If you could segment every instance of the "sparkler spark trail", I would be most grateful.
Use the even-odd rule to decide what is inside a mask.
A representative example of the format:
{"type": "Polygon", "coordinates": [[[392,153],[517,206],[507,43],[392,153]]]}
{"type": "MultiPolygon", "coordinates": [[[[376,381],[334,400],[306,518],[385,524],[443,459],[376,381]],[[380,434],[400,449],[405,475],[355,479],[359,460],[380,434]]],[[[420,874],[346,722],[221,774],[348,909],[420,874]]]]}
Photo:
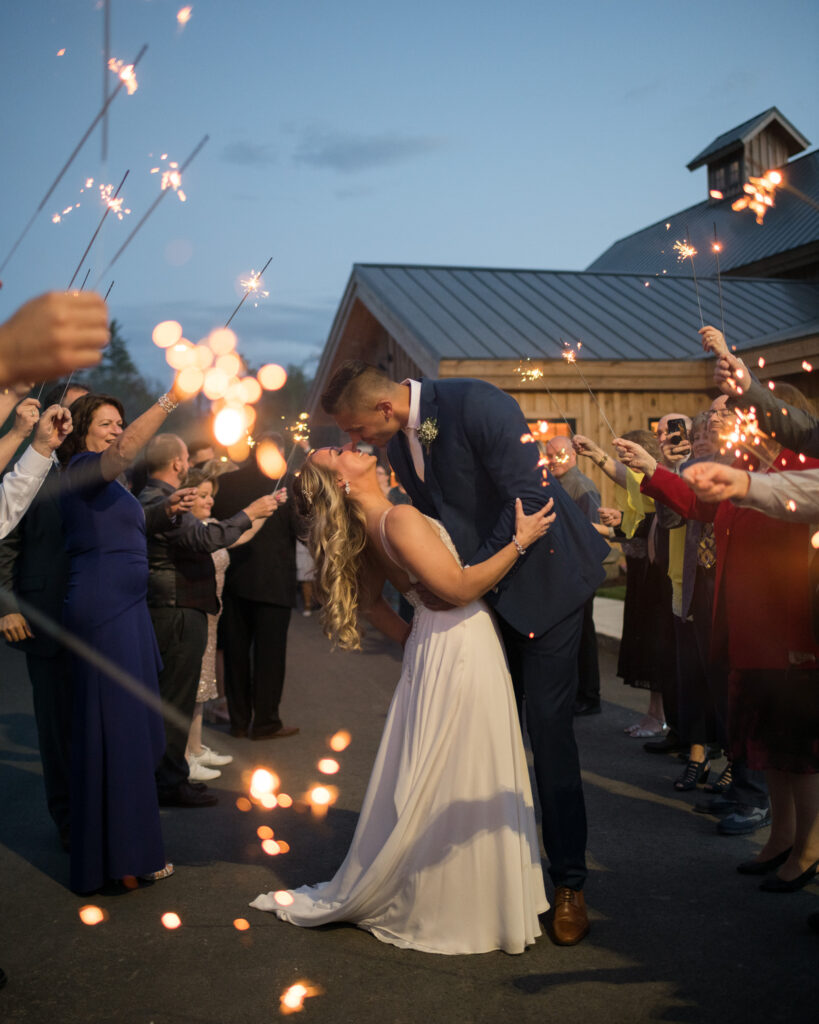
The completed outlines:
{"type": "MultiPolygon", "coordinates": [[[[0,272],[2,272],[30,229],[38,215],[42,210],[66,173],[82,147],[105,114],[125,83],[121,79],[116,88],[112,91],[65,163],[18,238],[13,245],[0,266],[0,272]]],[[[135,69],[148,47],[146,43],[140,50],[131,66],[135,69]]]]}
{"type": "MultiPolygon", "coordinates": [[[[110,270],[157,207],[164,197],[168,194],[168,189],[163,189],[134,228],[99,277],[97,283],[110,270]]],[[[179,169],[180,176],[195,158],[210,138],[206,134],[179,169]]]]}
{"type": "Polygon", "coordinates": [[[71,288],[81,267],[100,231],[108,215],[114,207],[111,202],[118,200],[119,194],[129,174],[129,170],[126,171],[112,198],[105,197],[105,210],[102,217],[87,246],[82,255],[80,260],[68,285],[68,289],[71,288]]]}
{"type": "Polygon", "coordinates": [[[533,366],[524,366],[524,364],[530,364],[532,359],[528,356],[525,360],[521,359],[519,364],[515,371],[521,378],[525,382],[540,380],[543,376],[543,370],[533,366]]]}
{"type": "MultiPolygon", "coordinates": [[[[577,362],[577,352],[561,339],[561,342],[564,346],[563,358],[570,364],[574,365],[583,383],[586,387],[592,399],[595,403],[602,418],[615,440],[617,436],[600,403],[582,372],[577,362]]],[[[578,341],[578,348],[582,346],[582,342],[578,341]]],[[[568,426],[571,432],[571,427],[566,420],[568,426]]]]}
{"type": "MultiPolygon", "coordinates": [[[[250,294],[259,288],[261,283],[263,274],[273,259],[272,255],[265,264],[261,271],[254,275],[253,272],[248,280],[242,280],[241,284],[246,288],[244,295],[235,308],[226,322],[225,327],[229,326],[232,320],[238,312],[250,294]]],[[[265,296],[269,293],[265,292],[265,296]]]]}

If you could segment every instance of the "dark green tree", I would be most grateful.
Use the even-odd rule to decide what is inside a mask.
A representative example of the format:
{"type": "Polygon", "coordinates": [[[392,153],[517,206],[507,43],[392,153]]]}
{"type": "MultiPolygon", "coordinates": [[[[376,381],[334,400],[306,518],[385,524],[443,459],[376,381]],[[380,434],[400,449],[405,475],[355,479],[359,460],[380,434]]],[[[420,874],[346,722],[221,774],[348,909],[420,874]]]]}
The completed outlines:
{"type": "Polygon", "coordinates": [[[116,320],[112,320],[110,326],[111,338],[100,365],[84,374],[83,383],[96,393],[110,394],[122,402],[129,420],[139,415],[153,403],[162,389],[152,381],[145,379],[139,372],[128,351],[127,344],[122,334],[120,325],[116,320]]]}

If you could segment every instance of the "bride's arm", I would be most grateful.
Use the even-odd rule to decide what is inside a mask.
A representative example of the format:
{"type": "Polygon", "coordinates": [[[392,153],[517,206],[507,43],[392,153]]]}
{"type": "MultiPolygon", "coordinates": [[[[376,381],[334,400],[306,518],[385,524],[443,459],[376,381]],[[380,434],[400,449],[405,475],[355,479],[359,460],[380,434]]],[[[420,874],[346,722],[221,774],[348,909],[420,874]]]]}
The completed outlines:
{"type": "Polygon", "coordinates": [[[551,500],[538,512],[530,516],[524,515],[521,502],[516,499],[516,537],[489,558],[473,566],[461,568],[443,543],[416,508],[408,505],[395,506],[387,515],[385,524],[388,540],[404,568],[413,575],[429,590],[452,605],[464,606],[486,593],[502,579],[520,557],[518,545],[525,550],[547,531],[555,517],[554,513],[548,515],[553,504],[551,500]]]}

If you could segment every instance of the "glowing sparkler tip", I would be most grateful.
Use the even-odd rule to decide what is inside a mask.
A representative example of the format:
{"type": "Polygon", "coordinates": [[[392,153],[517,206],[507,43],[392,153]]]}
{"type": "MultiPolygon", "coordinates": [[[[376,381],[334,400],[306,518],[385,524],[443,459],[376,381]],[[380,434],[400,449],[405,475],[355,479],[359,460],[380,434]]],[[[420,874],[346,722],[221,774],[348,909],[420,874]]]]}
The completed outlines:
{"type": "Polygon", "coordinates": [[[112,57],[108,62],[108,68],[119,77],[124,84],[129,95],[131,95],[138,89],[138,85],[133,64],[126,65],[123,61],[112,57]]]}
{"type": "Polygon", "coordinates": [[[274,898],[277,903],[282,906],[289,906],[293,904],[294,898],[290,892],[285,890],[274,892],[274,898]]]}
{"type": "Polygon", "coordinates": [[[320,772],[330,775],[338,773],[340,769],[340,765],[335,759],[329,758],[324,758],[319,761],[317,766],[320,772]]]}
{"type": "Polygon", "coordinates": [[[84,905],[78,911],[80,919],[85,925],[94,926],[106,920],[108,915],[102,908],[94,905],[84,905]]]}
{"type": "Polygon", "coordinates": [[[188,5],[179,9],[176,16],[179,25],[183,27],[188,23],[192,15],[192,6],[188,5]]]}
{"type": "Polygon", "coordinates": [[[56,56],[61,57],[59,56],[63,56],[66,52],[66,48],[61,48],[61,49],[57,51],[56,56]]]}
{"type": "Polygon", "coordinates": [[[351,741],[351,734],[343,729],[333,735],[329,741],[329,745],[332,750],[336,752],[340,752],[346,749],[349,745],[351,741]]]}
{"type": "Polygon", "coordinates": [[[250,926],[249,922],[243,918],[234,919],[233,924],[234,928],[239,931],[245,931],[249,930],[250,926]]]}
{"type": "Polygon", "coordinates": [[[812,372],[813,367],[811,363],[806,360],[804,360],[801,365],[803,370],[807,372],[812,372]]]}
{"type": "Polygon", "coordinates": [[[720,200],[724,198],[723,194],[720,190],[714,189],[709,190],[709,196],[714,199],[720,200]]]}
{"type": "Polygon", "coordinates": [[[167,912],[161,916],[161,922],[164,927],[169,930],[174,930],[180,927],[182,922],[179,916],[173,912],[167,912]]]}
{"type": "Polygon", "coordinates": [[[253,773],[251,780],[250,792],[251,796],[258,798],[265,794],[271,794],[278,788],[280,783],[278,778],[275,774],[264,768],[258,768],[253,773]]]}
{"type": "Polygon", "coordinates": [[[771,170],[766,173],[765,177],[769,182],[775,186],[781,184],[782,180],[782,175],[779,171],[771,170]]]}
{"type": "Polygon", "coordinates": [[[678,262],[683,262],[687,259],[692,258],[698,254],[698,250],[692,245],[690,245],[686,240],[680,241],[679,240],[674,243],[672,249],[677,252],[677,258],[678,262]]]}

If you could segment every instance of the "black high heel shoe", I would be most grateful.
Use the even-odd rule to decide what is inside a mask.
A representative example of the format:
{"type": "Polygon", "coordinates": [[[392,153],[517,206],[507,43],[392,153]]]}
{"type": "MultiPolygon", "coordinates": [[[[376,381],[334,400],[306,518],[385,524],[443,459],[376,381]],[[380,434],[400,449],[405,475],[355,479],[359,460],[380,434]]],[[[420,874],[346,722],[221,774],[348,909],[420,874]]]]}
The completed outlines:
{"type": "Polygon", "coordinates": [[[732,765],[729,761],[716,781],[712,783],[704,785],[704,791],[712,794],[719,795],[723,794],[730,788],[732,781],[732,765]]]}
{"type": "Polygon", "coordinates": [[[773,857],[763,861],[753,860],[744,861],[737,865],[736,869],[738,873],[748,875],[765,875],[781,866],[788,858],[793,847],[790,847],[773,857]]]}
{"type": "Polygon", "coordinates": [[[759,889],[763,891],[774,892],[795,892],[812,882],[819,871],[819,861],[816,861],[804,872],[793,880],[784,880],[776,875],[770,876],[760,883],[759,889]]]}
{"type": "Polygon", "coordinates": [[[706,760],[701,762],[689,760],[683,772],[674,783],[674,788],[678,791],[689,791],[695,789],[698,783],[707,781],[710,771],[710,763],[706,760]]]}

